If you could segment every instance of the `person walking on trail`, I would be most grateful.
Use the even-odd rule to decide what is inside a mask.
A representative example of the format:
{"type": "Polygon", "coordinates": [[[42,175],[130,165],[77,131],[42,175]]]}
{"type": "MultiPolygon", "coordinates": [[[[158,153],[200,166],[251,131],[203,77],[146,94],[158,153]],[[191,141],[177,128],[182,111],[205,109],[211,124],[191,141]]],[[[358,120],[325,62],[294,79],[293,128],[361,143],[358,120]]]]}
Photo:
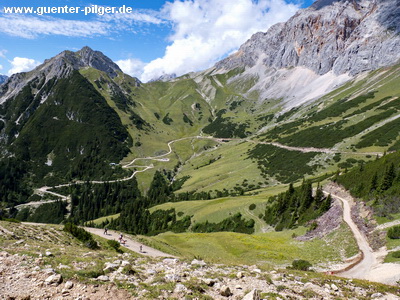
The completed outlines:
{"type": "Polygon", "coordinates": [[[108,229],[106,226],[104,229],[104,235],[108,235],[108,229]]]}
{"type": "Polygon", "coordinates": [[[142,245],[140,245],[139,250],[140,253],[144,252],[142,250],[142,245]]]}

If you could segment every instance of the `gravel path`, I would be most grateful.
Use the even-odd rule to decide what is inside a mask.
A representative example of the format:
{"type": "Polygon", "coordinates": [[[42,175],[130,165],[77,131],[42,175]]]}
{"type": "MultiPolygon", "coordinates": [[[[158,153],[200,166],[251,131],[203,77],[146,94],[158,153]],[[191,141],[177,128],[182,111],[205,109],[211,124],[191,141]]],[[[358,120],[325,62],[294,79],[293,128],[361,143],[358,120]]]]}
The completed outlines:
{"type": "Polygon", "coordinates": [[[335,188],[330,187],[328,191],[324,191],[325,194],[331,193],[332,198],[340,200],[343,205],[343,220],[348,224],[356,239],[359,248],[363,255],[363,259],[351,269],[339,273],[340,276],[351,278],[363,279],[387,284],[396,285],[399,280],[400,282],[400,264],[392,263],[382,263],[388,252],[385,246],[378,251],[374,252],[370,246],[368,241],[351,218],[351,208],[350,204],[353,200],[351,196],[343,190],[335,192],[335,188]]]}
{"type": "MultiPolygon", "coordinates": [[[[160,251],[156,249],[146,246],[124,235],[123,238],[126,242],[126,243],[120,245],[124,247],[125,247],[142,255],[152,257],[175,257],[171,255],[160,251]],[[140,251],[140,247],[142,247],[142,251],[140,251]]],[[[88,227],[84,227],[85,230],[91,233],[102,237],[110,240],[114,240],[118,241],[120,235],[121,234],[117,232],[112,230],[108,230],[108,232],[105,236],[103,229],[94,228],[88,227]]]]}
{"type": "Polygon", "coordinates": [[[341,272],[340,275],[347,277],[363,279],[367,279],[366,277],[369,272],[373,266],[377,264],[376,258],[367,240],[358,228],[352,219],[351,215],[351,211],[349,201],[345,198],[337,195],[331,194],[332,198],[337,199],[341,201],[343,205],[343,219],[348,225],[352,231],[357,242],[358,246],[364,257],[359,263],[349,270],[344,272],[341,272]]]}

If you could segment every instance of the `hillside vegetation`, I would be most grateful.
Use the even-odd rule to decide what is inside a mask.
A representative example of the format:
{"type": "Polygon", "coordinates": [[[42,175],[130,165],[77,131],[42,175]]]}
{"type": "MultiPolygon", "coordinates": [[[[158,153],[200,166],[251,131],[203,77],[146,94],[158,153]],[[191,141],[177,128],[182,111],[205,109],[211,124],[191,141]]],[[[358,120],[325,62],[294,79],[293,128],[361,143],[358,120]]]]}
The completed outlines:
{"type": "Polygon", "coordinates": [[[376,160],[365,164],[361,164],[341,176],[337,177],[337,182],[344,186],[355,197],[360,198],[370,203],[378,216],[389,218],[400,212],[398,202],[399,204],[400,186],[400,154],[396,152],[394,153],[388,154],[376,160]]]}

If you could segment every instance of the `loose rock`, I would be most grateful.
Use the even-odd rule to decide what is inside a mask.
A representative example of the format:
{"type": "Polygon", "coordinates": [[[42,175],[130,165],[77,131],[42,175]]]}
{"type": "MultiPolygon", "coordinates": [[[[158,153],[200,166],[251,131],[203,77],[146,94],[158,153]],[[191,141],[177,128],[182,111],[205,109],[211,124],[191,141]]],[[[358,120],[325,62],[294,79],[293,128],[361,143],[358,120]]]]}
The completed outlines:
{"type": "Polygon", "coordinates": [[[257,289],[253,289],[251,292],[244,296],[242,300],[260,300],[260,294],[258,290],[257,289]]]}
{"type": "Polygon", "coordinates": [[[225,297],[231,297],[229,296],[233,295],[229,287],[225,286],[222,286],[220,291],[220,295],[221,295],[225,297]]]}

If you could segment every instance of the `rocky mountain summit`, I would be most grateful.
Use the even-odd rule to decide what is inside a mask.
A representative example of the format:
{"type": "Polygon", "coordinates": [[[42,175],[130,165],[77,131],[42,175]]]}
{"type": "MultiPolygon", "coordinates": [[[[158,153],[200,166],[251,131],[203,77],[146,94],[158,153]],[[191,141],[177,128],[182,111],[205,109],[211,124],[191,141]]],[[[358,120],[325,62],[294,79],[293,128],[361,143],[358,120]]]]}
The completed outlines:
{"type": "Polygon", "coordinates": [[[15,96],[28,84],[36,81],[41,83],[41,87],[54,78],[57,80],[69,77],[72,71],[90,67],[106,73],[109,77],[114,78],[122,73],[119,66],[101,52],[99,51],[95,51],[88,47],[83,47],[82,49],[76,52],[68,51],[64,51],[52,58],[44,61],[45,62],[29,72],[25,73],[20,73],[12,75],[7,83],[0,88],[0,104],[15,96]]]}
{"type": "Polygon", "coordinates": [[[352,75],[397,63],[400,58],[400,0],[380,0],[368,1],[364,0],[354,1],[331,1],[321,0],[316,2],[310,7],[299,12],[285,23],[276,24],[265,33],[261,32],[254,35],[234,54],[217,64],[215,68],[231,69],[237,67],[253,67],[257,64],[262,64],[267,67],[277,69],[301,66],[311,70],[318,74],[323,75],[331,71],[338,75],[346,73],[352,75]]]}

